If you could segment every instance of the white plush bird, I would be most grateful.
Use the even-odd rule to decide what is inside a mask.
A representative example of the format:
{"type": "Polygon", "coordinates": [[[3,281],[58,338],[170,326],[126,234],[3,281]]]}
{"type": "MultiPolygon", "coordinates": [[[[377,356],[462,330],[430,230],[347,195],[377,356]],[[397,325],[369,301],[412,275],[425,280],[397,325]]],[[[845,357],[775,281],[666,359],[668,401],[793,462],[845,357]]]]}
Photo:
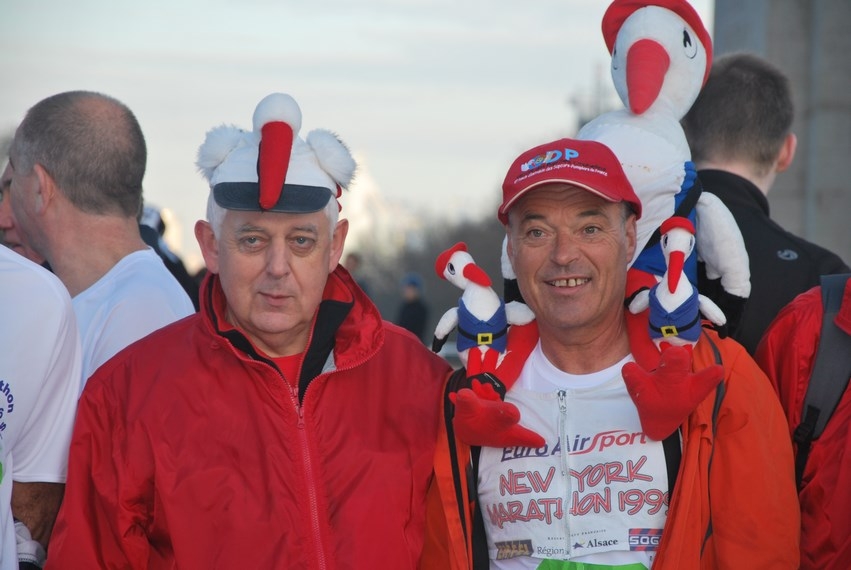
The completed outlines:
{"type": "Polygon", "coordinates": [[[649,308],[648,318],[651,337],[659,348],[663,348],[664,343],[681,346],[693,345],[698,340],[701,330],[700,313],[720,327],[726,323],[725,315],[717,305],[707,297],[699,294],[696,288],[684,274],[684,262],[695,246],[694,225],[685,217],[671,217],[661,225],[662,236],[660,242],[667,268],[660,282],[650,289],[643,289],[636,294],[628,307],[634,315],[649,308]]]}
{"type": "MultiPolygon", "coordinates": [[[[611,70],[615,87],[626,108],[606,113],[594,119],[580,130],[578,137],[602,142],[614,151],[642,204],[642,215],[637,224],[637,247],[631,270],[660,276],[666,267],[651,238],[664,220],[678,213],[695,218],[697,255],[706,263],[707,276],[721,279],[722,287],[730,294],[744,298],[750,295],[750,275],[747,255],[741,233],[731,213],[717,197],[708,193],[699,193],[693,212],[677,212],[678,204],[689,201],[688,194],[692,187],[694,171],[689,172],[691,155],[680,121],[698,96],[711,65],[711,40],[698,15],[686,0],[614,0],[603,17],[603,34],[612,57],[611,70]]],[[[696,258],[687,263],[687,275],[696,283],[696,258]]]]}
{"type": "MultiPolygon", "coordinates": [[[[435,328],[433,349],[439,350],[451,331],[457,327],[456,345],[459,357],[469,373],[471,368],[478,371],[487,351],[493,351],[502,354],[506,351],[508,325],[527,324],[534,319],[534,314],[525,304],[515,301],[506,304],[491,287],[491,279],[474,261],[464,242],[459,242],[439,255],[435,267],[438,275],[463,290],[458,306],[451,308],[444,313],[435,328]],[[479,355],[475,362],[470,362],[470,349],[476,349],[479,355]]],[[[499,365],[495,359],[491,364],[499,365]]]]}

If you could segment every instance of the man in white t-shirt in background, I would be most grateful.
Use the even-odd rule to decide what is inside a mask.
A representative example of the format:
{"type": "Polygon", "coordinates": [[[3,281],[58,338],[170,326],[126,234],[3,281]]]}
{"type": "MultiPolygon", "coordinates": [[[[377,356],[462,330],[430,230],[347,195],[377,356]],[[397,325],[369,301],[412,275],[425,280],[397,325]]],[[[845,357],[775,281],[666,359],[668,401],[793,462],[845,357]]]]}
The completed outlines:
{"type": "Polygon", "coordinates": [[[142,184],[146,163],[146,147],[142,131],[132,112],[119,101],[98,93],[75,91],[49,96],[30,109],[14,135],[4,179],[8,178],[12,210],[18,228],[26,244],[45,258],[71,295],[80,333],[83,355],[83,382],[101,365],[121,349],[161,327],[194,312],[190,299],[156,254],[140,237],[137,218],[142,206],[142,184]]]}
{"type": "MultiPolygon", "coordinates": [[[[68,291],[54,275],[6,247],[0,247],[0,570],[15,570],[43,566],[48,541],[63,495],[67,470],[68,452],[76,409],[81,371],[81,353],[76,322],[68,291]]],[[[4,189],[0,187],[0,200],[4,199],[4,189]]]]}

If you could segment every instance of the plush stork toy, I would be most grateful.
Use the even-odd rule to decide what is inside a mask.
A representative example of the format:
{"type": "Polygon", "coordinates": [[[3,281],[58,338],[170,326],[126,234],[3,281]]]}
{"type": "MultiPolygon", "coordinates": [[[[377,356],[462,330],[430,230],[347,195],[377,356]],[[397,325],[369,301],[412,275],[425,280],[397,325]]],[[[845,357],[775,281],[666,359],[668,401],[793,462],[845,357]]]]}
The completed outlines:
{"type": "Polygon", "coordinates": [[[684,264],[694,247],[694,226],[688,218],[673,216],[661,224],[661,247],[667,267],[660,283],[649,289],[643,289],[636,294],[629,305],[629,309],[634,315],[649,308],[648,320],[651,337],[660,349],[664,349],[667,345],[692,346],[699,338],[701,329],[700,318],[702,314],[719,327],[726,323],[725,315],[715,303],[703,295],[699,294],[697,289],[687,278],[684,271],[684,264]]]}
{"type": "Polygon", "coordinates": [[[467,369],[468,376],[473,376],[482,372],[493,371],[498,364],[499,356],[506,352],[508,325],[526,325],[534,319],[534,315],[525,304],[517,302],[505,303],[492,288],[490,278],[474,261],[464,242],[459,242],[439,255],[435,267],[437,275],[463,290],[458,306],[446,311],[435,328],[433,350],[439,350],[450,332],[457,327],[456,347],[462,363],[467,369]]]}
{"type": "Polygon", "coordinates": [[[510,387],[500,380],[500,376],[516,379],[525,357],[531,350],[537,338],[533,312],[524,303],[517,301],[504,302],[491,287],[491,279],[474,261],[463,242],[459,242],[439,255],[435,267],[437,274],[463,290],[458,306],[446,311],[436,326],[432,348],[436,352],[442,347],[451,331],[457,327],[458,331],[456,342],[459,356],[465,367],[470,386],[450,395],[454,408],[453,424],[456,434],[469,445],[501,447],[511,445],[539,448],[546,442],[540,435],[520,425],[520,413],[516,406],[501,399],[510,387]],[[505,358],[515,352],[517,358],[505,358]]]}
{"type": "Polygon", "coordinates": [[[679,122],[697,98],[711,66],[711,39],[694,9],[684,0],[614,0],[604,15],[602,28],[607,47],[612,55],[611,72],[616,90],[625,107],[597,117],[580,130],[578,137],[602,142],[614,151],[643,206],[643,214],[637,225],[637,250],[630,270],[629,295],[641,288],[652,286],[665,269],[665,264],[655,244],[662,221],[674,215],[685,215],[694,221],[696,231],[696,253],[686,263],[687,276],[695,284],[697,255],[705,262],[709,279],[720,278],[726,294],[743,300],[751,294],[748,259],[741,233],[731,213],[717,197],[693,187],[695,175],[686,138],[679,122]]]}

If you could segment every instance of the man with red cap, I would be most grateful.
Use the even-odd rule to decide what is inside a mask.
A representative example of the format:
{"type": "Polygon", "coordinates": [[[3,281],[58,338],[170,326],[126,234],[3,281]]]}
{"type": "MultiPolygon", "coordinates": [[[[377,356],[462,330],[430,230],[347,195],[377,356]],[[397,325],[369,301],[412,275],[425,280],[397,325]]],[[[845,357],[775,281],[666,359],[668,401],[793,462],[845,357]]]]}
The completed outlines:
{"type": "Polygon", "coordinates": [[[252,132],[224,125],[209,132],[196,161],[209,182],[208,216],[194,228],[209,272],[200,292],[201,312],[145,338],[106,364],[89,381],[81,399],[71,450],[67,490],[48,555],[48,568],[76,569],[107,568],[161,569],[172,568],[414,568],[424,541],[426,491],[431,477],[441,388],[450,368],[407,331],[382,321],[379,311],[339,263],[348,227],[336,200],[353,175],[356,165],[347,148],[329,131],[315,130],[300,138],[301,111],[290,95],[271,94],[256,107],[252,132]]]}
{"type": "Polygon", "coordinates": [[[632,316],[624,307],[628,265],[636,246],[636,221],[643,209],[612,150],[597,141],[562,139],[531,148],[514,160],[505,179],[498,217],[506,228],[508,256],[523,299],[534,313],[537,343],[514,343],[510,327],[507,353],[491,385],[506,387],[503,400],[480,398],[477,409],[484,422],[503,427],[510,419],[525,429],[483,434],[483,444],[458,433],[478,435],[469,425],[469,393],[483,394],[479,378],[467,389],[463,375],[454,375],[447,386],[442,431],[429,498],[429,524],[422,568],[526,570],[540,568],[662,569],[795,568],[798,561],[798,512],[790,447],[781,409],[764,375],[740,345],[705,328],[690,353],[679,345],[658,350],[647,331],[647,311],[632,316]],[[544,438],[543,446],[529,447],[529,429],[544,438]]]}

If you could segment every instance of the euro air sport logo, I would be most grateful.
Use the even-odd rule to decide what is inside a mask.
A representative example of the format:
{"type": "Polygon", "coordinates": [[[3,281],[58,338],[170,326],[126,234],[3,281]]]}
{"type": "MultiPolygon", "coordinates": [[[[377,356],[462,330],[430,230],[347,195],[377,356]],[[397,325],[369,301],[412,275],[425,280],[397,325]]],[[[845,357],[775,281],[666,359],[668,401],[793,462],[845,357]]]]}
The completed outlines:
{"type": "Polygon", "coordinates": [[[521,165],[521,172],[528,172],[537,168],[543,165],[548,165],[556,162],[564,158],[565,161],[568,161],[579,156],[578,152],[574,150],[565,148],[564,151],[558,150],[551,150],[537,156],[526,163],[521,165]]]}
{"type": "Polygon", "coordinates": [[[637,528],[628,530],[628,543],[631,551],[654,551],[658,549],[662,534],[662,529],[637,528]]]}

